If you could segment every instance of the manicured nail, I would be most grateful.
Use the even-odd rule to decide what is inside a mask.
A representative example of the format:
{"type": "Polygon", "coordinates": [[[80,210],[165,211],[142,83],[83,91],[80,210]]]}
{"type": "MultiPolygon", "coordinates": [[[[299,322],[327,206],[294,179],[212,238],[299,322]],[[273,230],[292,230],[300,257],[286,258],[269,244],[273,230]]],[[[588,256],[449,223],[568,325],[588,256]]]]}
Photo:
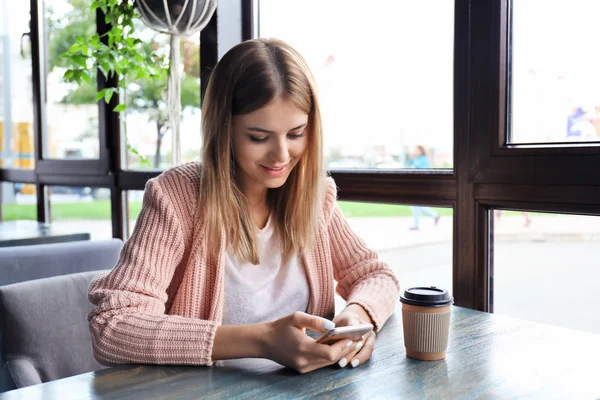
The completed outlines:
{"type": "Polygon", "coordinates": [[[324,325],[324,329],[329,330],[335,328],[335,324],[332,321],[328,320],[325,319],[324,325]]]}
{"type": "Polygon", "coordinates": [[[363,342],[362,341],[360,342],[356,345],[356,349],[357,351],[361,349],[363,345],[363,342]]]}
{"type": "Polygon", "coordinates": [[[344,368],[346,366],[348,362],[346,358],[342,358],[338,363],[338,365],[342,368],[344,368]]]}
{"type": "Polygon", "coordinates": [[[360,363],[359,359],[354,359],[351,363],[352,367],[357,367],[359,364],[360,363]]]}
{"type": "Polygon", "coordinates": [[[345,346],[345,348],[346,348],[350,347],[353,343],[353,341],[348,341],[345,346]]]}

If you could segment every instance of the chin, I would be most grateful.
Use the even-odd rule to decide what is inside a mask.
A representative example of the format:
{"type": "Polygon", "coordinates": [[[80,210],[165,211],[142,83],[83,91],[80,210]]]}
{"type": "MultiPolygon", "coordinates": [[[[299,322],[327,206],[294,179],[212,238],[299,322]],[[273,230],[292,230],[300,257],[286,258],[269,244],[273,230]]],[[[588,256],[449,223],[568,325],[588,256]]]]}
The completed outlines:
{"type": "Polygon", "coordinates": [[[282,187],[287,181],[288,177],[281,177],[283,178],[279,178],[265,182],[265,186],[269,189],[274,189],[282,187]]]}

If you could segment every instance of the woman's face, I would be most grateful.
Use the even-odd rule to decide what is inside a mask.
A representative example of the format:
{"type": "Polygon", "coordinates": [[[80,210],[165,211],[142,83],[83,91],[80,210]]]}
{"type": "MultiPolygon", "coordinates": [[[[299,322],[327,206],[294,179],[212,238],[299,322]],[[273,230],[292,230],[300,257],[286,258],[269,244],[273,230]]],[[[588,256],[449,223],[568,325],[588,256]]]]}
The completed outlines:
{"type": "Polygon", "coordinates": [[[238,182],[243,192],[247,195],[249,191],[255,192],[261,192],[267,189],[281,187],[286,181],[290,173],[306,150],[308,141],[307,136],[307,130],[308,114],[297,108],[291,101],[284,98],[276,98],[264,107],[248,114],[233,117],[232,141],[234,156],[237,166],[236,174],[238,182]]]}

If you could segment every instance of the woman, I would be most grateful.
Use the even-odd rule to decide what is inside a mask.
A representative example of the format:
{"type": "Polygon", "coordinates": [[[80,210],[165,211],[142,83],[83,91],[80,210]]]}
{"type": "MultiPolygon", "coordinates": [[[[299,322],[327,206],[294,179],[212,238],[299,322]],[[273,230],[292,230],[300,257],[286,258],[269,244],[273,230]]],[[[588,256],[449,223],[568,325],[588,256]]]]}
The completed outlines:
{"type": "Polygon", "coordinates": [[[203,106],[203,152],[201,164],[191,163],[176,167],[147,182],[142,209],[131,238],[126,242],[115,269],[91,283],[89,298],[95,307],[88,317],[96,359],[103,364],[136,363],[212,365],[213,361],[246,358],[266,358],[304,373],[338,362],[341,367],[362,365],[372,354],[375,338],[374,332],[356,343],[346,340],[330,345],[319,344],[304,333],[305,328],[323,332],[334,327],[370,322],[379,330],[393,311],[400,290],[391,270],[350,230],[336,202],[336,187],[323,170],[321,117],[313,79],[305,60],[285,42],[259,39],[241,43],[225,54],[212,73],[203,106]],[[348,301],[345,309],[331,321],[324,318],[334,315],[334,278],[337,282],[337,292],[348,301]]]}

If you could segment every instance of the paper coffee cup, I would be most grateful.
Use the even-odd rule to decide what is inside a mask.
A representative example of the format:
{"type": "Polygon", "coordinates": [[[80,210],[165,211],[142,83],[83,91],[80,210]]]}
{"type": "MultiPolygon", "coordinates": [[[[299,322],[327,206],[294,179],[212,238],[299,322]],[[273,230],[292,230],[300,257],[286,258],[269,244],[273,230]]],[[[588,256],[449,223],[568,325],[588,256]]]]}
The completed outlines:
{"type": "Polygon", "coordinates": [[[434,287],[414,287],[406,290],[400,298],[402,305],[402,314],[405,346],[407,356],[414,359],[423,360],[439,360],[445,358],[448,342],[451,312],[452,299],[446,290],[434,287]]]}

